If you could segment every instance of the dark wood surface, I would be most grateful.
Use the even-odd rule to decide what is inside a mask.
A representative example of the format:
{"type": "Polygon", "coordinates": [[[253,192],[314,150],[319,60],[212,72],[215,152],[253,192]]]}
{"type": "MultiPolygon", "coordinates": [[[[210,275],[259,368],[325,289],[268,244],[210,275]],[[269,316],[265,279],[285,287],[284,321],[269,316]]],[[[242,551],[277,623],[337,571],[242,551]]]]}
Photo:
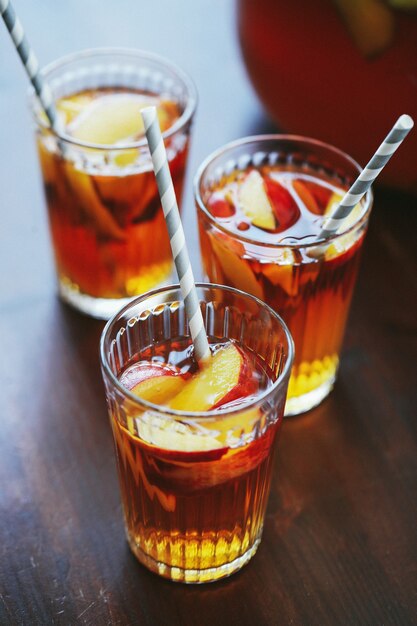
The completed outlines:
{"type": "MultiPolygon", "coordinates": [[[[280,441],[262,545],[252,562],[228,581],[192,588],[160,579],[136,563],[125,542],[113,451],[96,348],[103,324],[86,318],[64,306],[56,299],[53,266],[30,120],[26,107],[26,79],[2,25],[0,29],[0,187],[1,193],[0,268],[1,411],[0,442],[0,621],[1,625],[137,625],[257,625],[300,624],[405,625],[417,623],[417,447],[416,443],[417,407],[417,198],[391,191],[378,190],[347,331],[339,380],[330,398],[317,409],[300,418],[286,420],[280,441]]],[[[271,129],[247,81],[236,44],[233,3],[229,0],[171,0],[103,2],[72,0],[65,2],[16,0],[16,5],[42,64],[76,49],[100,45],[126,45],[153,50],[173,59],[195,78],[200,95],[185,201],[186,224],[195,267],[199,265],[191,185],[192,175],[203,156],[230,139],[271,129]]]]}

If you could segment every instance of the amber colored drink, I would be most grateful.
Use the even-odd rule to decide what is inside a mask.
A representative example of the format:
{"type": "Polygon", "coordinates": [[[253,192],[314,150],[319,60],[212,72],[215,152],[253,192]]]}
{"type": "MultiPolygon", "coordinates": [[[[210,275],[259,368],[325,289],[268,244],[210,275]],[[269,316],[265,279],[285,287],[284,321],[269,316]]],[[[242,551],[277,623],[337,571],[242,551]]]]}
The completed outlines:
{"type": "MultiPolygon", "coordinates": [[[[55,102],[60,124],[59,139],[40,123],[37,138],[60,294],[63,299],[82,311],[97,317],[107,318],[130,298],[167,282],[173,273],[169,242],[140,114],[141,108],[151,105],[157,106],[160,127],[165,134],[170,167],[177,196],[181,201],[188,147],[190,118],[184,125],[183,118],[187,103],[183,96],[169,92],[148,79],[140,87],[140,75],[133,74],[127,85],[123,85],[124,70],[123,66],[111,84],[108,76],[101,77],[105,85],[79,89],[77,81],[70,82],[62,92],[57,88],[55,102]]],[[[90,82],[94,84],[94,74],[90,82]]]]}
{"type": "Polygon", "coordinates": [[[210,280],[243,289],[264,300],[281,315],[288,325],[295,344],[295,359],[289,386],[286,413],[293,414],[305,411],[320,402],[330,390],[335,380],[349,307],[357,274],[361,248],[365,232],[366,204],[358,205],[344,226],[344,232],[319,248],[315,244],[326,214],[330,213],[349,186],[348,177],[317,165],[317,161],[303,162],[302,153],[297,162],[283,154],[272,165],[264,152],[264,161],[257,164],[249,163],[242,169],[238,166],[227,174],[219,175],[208,183],[201,183],[197,191],[202,259],[205,272],[210,280]]]}
{"type": "MultiPolygon", "coordinates": [[[[176,304],[156,305],[151,314],[131,313],[124,331],[115,335],[108,330],[103,333],[109,349],[108,362],[116,376],[113,380],[106,365],[103,370],[116,451],[120,484],[128,542],[137,559],[153,571],[165,577],[184,582],[208,582],[227,576],[239,569],[254,555],[260,542],[270,486],[275,444],[282,420],[291,356],[291,341],[288,334],[280,334],[264,325],[263,315],[252,319],[247,312],[244,322],[240,311],[232,306],[226,291],[216,288],[220,295],[212,313],[232,335],[243,334],[243,324],[252,335],[249,342],[210,336],[211,358],[204,367],[196,367],[190,336],[164,338],[137,352],[132,346],[152,328],[160,338],[163,316],[163,333],[180,326],[176,304]],[[264,338],[273,335],[276,339],[274,350],[260,356],[249,343],[255,341],[266,346],[264,338]],[[253,335],[254,327],[265,331],[265,337],[258,342],[253,335]]],[[[250,300],[255,315],[262,305],[250,300]]],[[[236,294],[237,299],[250,298],[244,294],[236,294]]]]}
{"type": "MultiPolygon", "coordinates": [[[[70,161],[65,155],[48,150],[47,144],[41,140],[38,144],[48,207],[50,224],[59,279],[66,289],[99,298],[116,299],[130,297],[166,281],[171,276],[172,266],[170,247],[153,171],[140,163],[138,150],[116,151],[111,162],[87,162],[70,161]]],[[[158,106],[163,130],[169,128],[181,116],[178,104],[148,94],[107,88],[80,92],[57,102],[57,108],[64,113],[67,133],[83,124],[87,126],[90,120],[83,117],[89,108],[93,131],[84,133],[92,141],[101,131],[97,126],[96,116],[103,115],[106,127],[102,132],[103,138],[113,139],[114,125],[127,123],[118,117],[118,106],[121,116],[131,104],[131,116],[137,116],[136,133],[130,140],[136,140],[143,136],[140,126],[140,108],[152,103],[158,106]]],[[[187,148],[186,144],[171,157],[170,166],[177,195],[181,199],[187,148]]],[[[123,127],[119,130],[123,140],[128,139],[124,135],[131,130],[123,127]]],[[[136,124],[132,118],[132,128],[136,124]]]]}
{"type": "MultiPolygon", "coordinates": [[[[195,571],[195,576],[201,578],[201,571],[217,568],[238,560],[257,544],[261,533],[269,489],[275,438],[281,422],[280,418],[259,438],[248,436],[244,445],[234,448],[227,444],[227,432],[238,425],[236,418],[222,423],[222,435],[218,435],[219,425],[206,427],[206,437],[196,441],[193,450],[183,450],[182,436],[172,426],[168,437],[173,450],[157,443],[158,437],[155,429],[153,445],[145,441],[144,436],[112,420],[119,464],[120,483],[125,513],[128,538],[133,551],[143,562],[154,561],[168,564],[171,572],[186,570],[195,571]],[[199,450],[200,444],[209,449],[199,450]],[[216,439],[209,431],[216,431],[216,439]]],[[[267,374],[250,354],[240,349],[245,360],[246,380],[233,404],[235,408],[244,405],[247,394],[260,392],[260,378],[264,387],[270,383],[267,374]]],[[[170,344],[168,362],[177,361],[179,345],[170,344]]],[[[125,372],[130,389],[135,383],[135,365],[125,372]]],[[[243,430],[254,418],[250,412],[246,417],[240,416],[239,425],[243,430]]],[[[182,362],[182,369],[193,364],[189,357],[182,362]]],[[[160,353],[166,352],[165,346],[158,346],[160,353]]],[[[149,351],[145,352],[140,358],[149,358],[149,351]]],[[[159,398],[156,392],[154,401],[159,398]]]]}

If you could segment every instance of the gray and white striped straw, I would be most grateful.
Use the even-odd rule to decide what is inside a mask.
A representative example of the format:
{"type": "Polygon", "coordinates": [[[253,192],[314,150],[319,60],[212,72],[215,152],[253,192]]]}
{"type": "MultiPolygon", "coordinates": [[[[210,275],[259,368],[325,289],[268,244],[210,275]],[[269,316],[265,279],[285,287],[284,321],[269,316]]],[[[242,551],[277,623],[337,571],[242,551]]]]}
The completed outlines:
{"type": "Polygon", "coordinates": [[[325,239],[335,234],[347,217],[369,189],[372,184],[412,128],[414,124],[413,120],[409,115],[403,114],[399,118],[385,139],[379,147],[374,155],[345,195],[339,204],[325,222],[325,224],[318,236],[319,239],[325,239]]]}
{"type": "Polygon", "coordinates": [[[145,128],[145,132],[150,151],[157,184],[170,241],[171,247],[189,322],[190,331],[197,361],[201,364],[210,357],[210,350],[199,302],[193,274],[179,211],[169,167],[165,148],[157,116],[156,108],[152,106],[142,109],[141,113],[145,128]]]}
{"type": "Polygon", "coordinates": [[[48,86],[42,79],[39,72],[39,65],[36,57],[26,37],[21,23],[15,12],[10,0],[0,0],[0,13],[12,39],[29,78],[31,82],[50,123],[51,127],[55,128],[58,120],[56,111],[54,106],[52,94],[48,86]]]}

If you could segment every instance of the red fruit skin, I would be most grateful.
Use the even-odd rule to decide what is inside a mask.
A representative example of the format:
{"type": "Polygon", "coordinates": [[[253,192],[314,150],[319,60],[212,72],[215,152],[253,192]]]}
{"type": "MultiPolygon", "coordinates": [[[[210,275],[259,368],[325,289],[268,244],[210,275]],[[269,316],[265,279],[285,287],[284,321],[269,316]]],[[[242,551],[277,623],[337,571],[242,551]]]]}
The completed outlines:
{"type": "Polygon", "coordinates": [[[148,448],[152,448],[152,454],[159,459],[173,463],[200,463],[217,461],[223,457],[229,449],[228,447],[215,448],[215,449],[203,451],[184,451],[163,449],[148,445],[148,448]]]}
{"type": "Polygon", "coordinates": [[[271,448],[282,420],[270,426],[265,433],[240,449],[222,448],[205,452],[191,453],[175,453],[170,457],[166,457],[164,450],[159,456],[159,450],[145,450],[147,463],[145,471],[151,482],[169,493],[186,494],[205,489],[233,480],[257,467],[271,452],[271,448]]]}
{"type": "Polygon", "coordinates": [[[361,248],[364,235],[356,241],[353,245],[344,252],[337,256],[333,258],[325,260],[326,269],[333,272],[338,268],[346,264],[361,248]]]}
{"type": "Polygon", "coordinates": [[[228,404],[237,400],[242,399],[242,403],[248,396],[255,394],[259,387],[258,383],[253,375],[253,369],[248,361],[245,357],[240,348],[236,346],[242,358],[242,363],[237,384],[220,400],[209,410],[214,410],[223,407],[228,404]]]}
{"type": "Polygon", "coordinates": [[[298,220],[300,212],[297,204],[287,189],[286,189],[276,181],[270,178],[265,178],[264,184],[276,218],[277,224],[276,232],[280,232],[285,230],[294,224],[298,220]]]}
{"type": "Polygon", "coordinates": [[[121,384],[129,390],[131,390],[139,383],[150,378],[161,376],[184,376],[181,371],[173,366],[162,363],[143,361],[135,364],[134,366],[123,373],[120,379],[121,384]]]}
{"type": "Polygon", "coordinates": [[[220,194],[218,192],[214,192],[210,197],[208,201],[208,208],[210,212],[214,217],[221,218],[226,218],[230,217],[234,215],[235,211],[234,207],[220,194]]]}
{"type": "Polygon", "coordinates": [[[327,207],[331,196],[333,195],[331,190],[316,183],[311,181],[303,180],[303,184],[309,190],[316,201],[318,205],[319,210],[319,214],[322,215],[327,207]]]}

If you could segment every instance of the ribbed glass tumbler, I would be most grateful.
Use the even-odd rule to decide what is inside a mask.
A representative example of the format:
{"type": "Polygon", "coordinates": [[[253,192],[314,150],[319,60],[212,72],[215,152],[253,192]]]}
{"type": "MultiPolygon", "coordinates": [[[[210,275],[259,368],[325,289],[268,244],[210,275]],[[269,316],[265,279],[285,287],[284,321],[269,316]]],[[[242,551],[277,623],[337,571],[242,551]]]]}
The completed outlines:
{"type": "Polygon", "coordinates": [[[284,323],[270,307],[256,298],[233,288],[200,283],[197,288],[209,341],[214,344],[231,339],[262,362],[271,379],[264,390],[250,397],[243,405],[204,412],[183,412],[150,403],[133,394],[120,384],[120,375],[145,352],[153,358],[162,353],[160,349],[185,340],[191,343],[188,321],[178,286],[166,287],[148,293],[129,304],[110,320],[103,332],[101,343],[101,360],[109,412],[114,436],[128,542],[137,559],[151,570],[173,580],[191,583],[210,582],[229,575],[241,568],[254,554],[260,542],[270,485],[274,445],[282,420],[293,355],[292,339],[284,323]]]}

